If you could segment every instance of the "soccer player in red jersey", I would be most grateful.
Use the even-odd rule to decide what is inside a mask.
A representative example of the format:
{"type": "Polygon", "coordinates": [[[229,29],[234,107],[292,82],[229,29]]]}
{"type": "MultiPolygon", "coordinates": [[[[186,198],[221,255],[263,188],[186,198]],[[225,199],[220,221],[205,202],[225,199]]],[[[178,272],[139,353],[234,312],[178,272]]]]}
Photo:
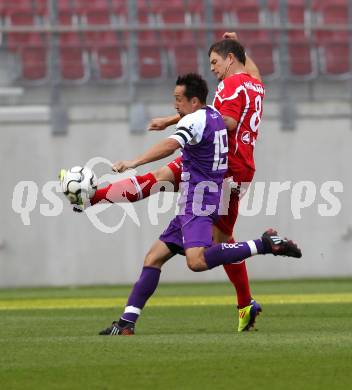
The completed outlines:
{"type": "MultiPolygon", "coordinates": [[[[261,81],[258,69],[250,57],[245,55],[243,47],[238,43],[236,33],[225,33],[223,38],[230,38],[213,44],[209,51],[211,69],[220,82],[217,89],[213,105],[220,111],[228,129],[229,145],[229,168],[227,173],[230,195],[229,205],[227,214],[222,216],[214,228],[214,242],[234,242],[232,235],[234,225],[238,214],[239,192],[241,185],[252,182],[255,170],[253,151],[262,114],[262,102],[264,95],[264,87],[261,81]]],[[[158,181],[169,181],[174,183],[177,189],[180,181],[181,167],[181,156],[155,172],[141,176],[137,176],[113,183],[104,188],[98,189],[91,202],[92,205],[102,201],[118,202],[125,201],[137,201],[148,196],[153,193],[153,185],[158,181]]],[[[250,330],[262,308],[251,297],[245,261],[241,263],[224,265],[227,275],[236,288],[239,312],[239,322],[238,331],[250,330]]],[[[181,117],[177,115],[164,118],[155,118],[150,125],[150,130],[164,130],[167,126],[177,123],[181,117]]]]}

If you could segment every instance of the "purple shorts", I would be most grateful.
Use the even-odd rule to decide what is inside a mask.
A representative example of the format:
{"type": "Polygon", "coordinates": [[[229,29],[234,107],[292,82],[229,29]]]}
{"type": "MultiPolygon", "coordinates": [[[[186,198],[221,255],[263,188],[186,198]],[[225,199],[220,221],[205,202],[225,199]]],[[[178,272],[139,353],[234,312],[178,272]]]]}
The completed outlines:
{"type": "Polygon", "coordinates": [[[171,221],[169,225],[159,238],[162,241],[166,244],[173,253],[177,253],[184,254],[184,250],[194,247],[210,247],[212,244],[212,230],[215,219],[210,216],[179,215],[171,221]]]}

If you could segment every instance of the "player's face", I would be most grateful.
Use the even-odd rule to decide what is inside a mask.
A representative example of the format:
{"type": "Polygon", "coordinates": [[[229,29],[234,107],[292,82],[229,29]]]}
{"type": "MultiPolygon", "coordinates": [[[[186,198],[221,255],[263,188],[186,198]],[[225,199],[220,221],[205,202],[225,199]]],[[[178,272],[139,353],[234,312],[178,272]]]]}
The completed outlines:
{"type": "Polygon", "coordinates": [[[209,58],[210,62],[210,68],[219,81],[222,81],[227,75],[229,68],[231,65],[231,59],[228,55],[225,59],[214,51],[212,51],[209,58]]]}
{"type": "Polygon", "coordinates": [[[176,86],[174,91],[175,103],[175,108],[178,113],[181,117],[191,113],[195,111],[193,99],[188,100],[188,98],[184,95],[186,86],[178,86],[180,85],[176,86]]]}

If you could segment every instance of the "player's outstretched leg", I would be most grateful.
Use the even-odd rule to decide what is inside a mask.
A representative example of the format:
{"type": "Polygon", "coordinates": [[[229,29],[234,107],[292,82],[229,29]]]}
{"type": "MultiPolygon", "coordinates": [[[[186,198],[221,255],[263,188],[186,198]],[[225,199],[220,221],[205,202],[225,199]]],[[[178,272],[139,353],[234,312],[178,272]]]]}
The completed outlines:
{"type": "Polygon", "coordinates": [[[261,239],[252,240],[244,242],[237,242],[234,244],[222,243],[211,247],[202,252],[202,248],[190,248],[186,250],[187,263],[190,269],[196,272],[200,272],[208,270],[224,264],[235,263],[258,254],[264,255],[267,254],[271,254],[290,257],[300,258],[302,255],[301,251],[293,241],[277,236],[277,231],[270,229],[262,235],[261,239]]]}
{"type": "MultiPolygon", "coordinates": [[[[73,211],[81,212],[86,208],[99,203],[114,203],[135,202],[144,199],[157,192],[162,191],[173,191],[177,190],[180,179],[175,172],[174,164],[180,159],[176,159],[171,163],[153,172],[149,172],[143,175],[133,176],[117,181],[106,186],[98,188],[92,198],[84,204],[81,202],[77,204],[73,204],[73,211]],[[159,186],[155,186],[157,182],[161,182],[165,185],[159,186]],[[175,177],[176,177],[178,181],[175,185],[175,177]]],[[[59,175],[60,182],[63,183],[67,171],[65,169],[61,169],[59,175]]]]}
{"type": "Polygon", "coordinates": [[[297,246],[293,241],[286,238],[281,238],[278,234],[276,230],[272,229],[268,229],[262,236],[262,241],[264,245],[268,248],[270,247],[270,252],[275,256],[284,256],[297,258],[301,258],[302,256],[301,250],[297,246]]]}
{"type": "MultiPolygon", "coordinates": [[[[97,189],[93,197],[86,203],[81,202],[73,205],[74,210],[79,212],[90,206],[92,206],[98,203],[111,203],[132,202],[136,202],[151,195],[151,190],[156,181],[156,179],[152,172],[141,176],[135,176],[117,181],[101,188],[97,189]]],[[[67,171],[65,169],[61,169],[59,175],[60,183],[63,183],[67,171]]]]}

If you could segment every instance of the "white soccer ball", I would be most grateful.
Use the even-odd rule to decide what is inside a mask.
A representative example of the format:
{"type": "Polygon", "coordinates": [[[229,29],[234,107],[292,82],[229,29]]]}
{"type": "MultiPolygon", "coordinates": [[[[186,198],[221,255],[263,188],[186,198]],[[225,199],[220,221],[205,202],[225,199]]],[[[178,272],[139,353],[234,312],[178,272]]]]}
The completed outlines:
{"type": "Polygon", "coordinates": [[[96,176],[92,170],[86,167],[76,166],[67,171],[65,176],[62,182],[62,189],[66,197],[67,197],[71,204],[83,204],[93,197],[96,191],[97,187],[97,180],[96,176]]]}

